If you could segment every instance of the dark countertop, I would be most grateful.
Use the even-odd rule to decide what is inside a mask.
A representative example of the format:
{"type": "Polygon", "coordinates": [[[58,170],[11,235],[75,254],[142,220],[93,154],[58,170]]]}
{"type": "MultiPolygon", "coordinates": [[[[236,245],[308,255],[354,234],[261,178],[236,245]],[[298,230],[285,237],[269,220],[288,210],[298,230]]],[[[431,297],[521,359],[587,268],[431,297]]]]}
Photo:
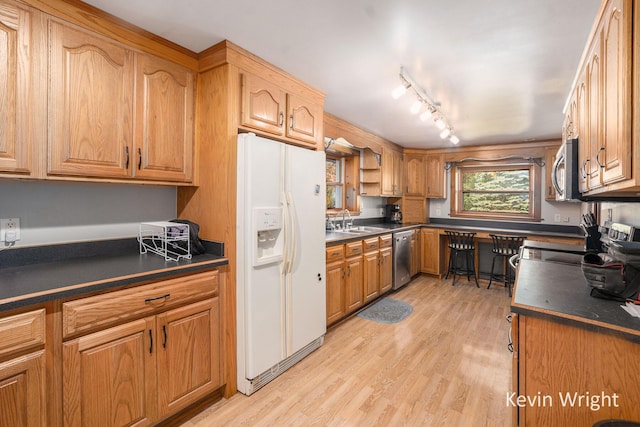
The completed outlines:
{"type": "Polygon", "coordinates": [[[192,256],[191,260],[165,261],[163,257],[152,253],[140,254],[136,244],[118,245],[118,254],[111,251],[87,251],[90,255],[80,257],[72,246],[70,250],[68,245],[55,245],[44,248],[37,248],[38,257],[34,257],[35,249],[29,248],[29,259],[25,262],[26,256],[17,261],[8,258],[4,250],[0,271],[0,311],[71,297],[121,286],[213,269],[228,264],[228,260],[219,254],[216,246],[205,244],[208,253],[192,256]],[[47,256],[47,252],[56,250],[72,255],[66,258],[59,255],[47,256]]]}
{"type": "Polygon", "coordinates": [[[584,238],[584,235],[580,234],[563,232],[559,232],[544,230],[533,230],[501,228],[488,227],[464,225],[448,225],[436,223],[430,223],[426,224],[423,224],[422,227],[429,228],[434,228],[452,230],[480,232],[492,233],[509,234],[528,236],[566,237],[567,238],[584,238]]]}
{"type": "MultiPolygon", "coordinates": [[[[438,223],[416,223],[404,224],[382,223],[368,223],[367,226],[385,228],[389,231],[373,232],[364,234],[351,234],[340,232],[326,232],[326,244],[329,245],[349,242],[387,233],[408,230],[418,228],[431,228],[455,230],[479,232],[507,234],[516,234],[526,236],[540,236],[566,238],[584,238],[583,234],[569,232],[565,232],[566,227],[562,227],[563,232],[551,231],[555,226],[548,226],[544,229],[531,230],[494,227],[487,227],[486,224],[497,223],[494,221],[487,221],[479,222],[478,225],[469,225],[467,221],[463,221],[462,225],[438,223]]],[[[518,224],[523,228],[527,224],[518,224]]]]}
{"type": "Polygon", "coordinates": [[[628,338],[640,340],[640,319],[631,316],[619,306],[624,303],[608,300],[590,297],[590,288],[587,284],[579,264],[568,264],[552,262],[544,262],[537,259],[523,259],[519,262],[518,273],[511,306],[513,312],[528,315],[542,316],[591,328],[604,328],[610,331],[623,334],[628,338]]]}
{"type": "Polygon", "coordinates": [[[405,224],[383,223],[374,223],[366,225],[385,229],[385,231],[379,231],[357,234],[351,234],[342,232],[328,231],[326,233],[326,244],[329,245],[341,243],[346,243],[351,241],[360,240],[374,236],[403,231],[419,228],[422,224],[417,223],[415,224],[405,224]]]}

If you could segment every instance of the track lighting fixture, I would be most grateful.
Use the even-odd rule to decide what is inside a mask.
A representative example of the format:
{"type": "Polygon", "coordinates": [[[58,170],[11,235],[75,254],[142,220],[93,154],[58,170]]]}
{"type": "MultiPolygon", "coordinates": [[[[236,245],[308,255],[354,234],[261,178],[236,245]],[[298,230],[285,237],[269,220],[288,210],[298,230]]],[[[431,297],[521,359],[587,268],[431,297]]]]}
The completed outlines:
{"type": "Polygon", "coordinates": [[[411,77],[407,74],[405,69],[401,66],[399,76],[402,83],[392,91],[391,95],[394,99],[398,99],[410,89],[412,89],[417,99],[412,105],[410,109],[411,114],[419,114],[420,121],[425,121],[432,117],[436,126],[441,130],[440,136],[443,140],[448,137],[451,143],[455,144],[459,143],[459,138],[453,134],[453,127],[448,120],[440,110],[440,104],[430,98],[423,89],[418,86],[411,77]]]}

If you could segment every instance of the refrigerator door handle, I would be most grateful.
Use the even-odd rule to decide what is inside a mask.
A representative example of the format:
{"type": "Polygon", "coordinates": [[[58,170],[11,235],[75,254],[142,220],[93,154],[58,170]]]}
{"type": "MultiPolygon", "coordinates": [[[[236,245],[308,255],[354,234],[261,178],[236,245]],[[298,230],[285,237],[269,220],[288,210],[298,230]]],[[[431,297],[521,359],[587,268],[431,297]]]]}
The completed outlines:
{"type": "Polygon", "coordinates": [[[290,247],[289,211],[286,193],[283,191],[281,194],[281,198],[283,209],[283,219],[284,243],[283,247],[282,270],[282,274],[287,274],[288,270],[288,262],[290,255],[289,253],[290,247]]]}
{"type": "Polygon", "coordinates": [[[290,250],[288,270],[286,270],[288,275],[292,272],[295,259],[297,237],[296,232],[297,220],[296,215],[296,211],[295,206],[291,192],[287,192],[287,201],[288,209],[290,210],[289,214],[291,227],[290,240],[291,252],[290,250]]]}

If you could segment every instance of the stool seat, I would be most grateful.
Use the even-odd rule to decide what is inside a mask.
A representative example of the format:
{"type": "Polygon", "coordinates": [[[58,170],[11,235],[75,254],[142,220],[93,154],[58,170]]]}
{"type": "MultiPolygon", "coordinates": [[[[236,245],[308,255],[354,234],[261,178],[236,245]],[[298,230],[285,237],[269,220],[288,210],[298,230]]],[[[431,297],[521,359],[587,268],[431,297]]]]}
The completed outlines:
{"type": "Polygon", "coordinates": [[[511,235],[504,235],[490,234],[493,245],[492,251],[494,255],[493,259],[489,283],[487,290],[491,285],[494,280],[500,280],[504,282],[504,286],[509,288],[509,295],[512,296],[512,288],[515,278],[511,273],[511,269],[507,264],[507,260],[514,255],[518,254],[519,249],[522,245],[525,239],[523,236],[511,235]],[[495,273],[495,260],[502,257],[503,261],[503,268],[504,274],[495,273]]]}
{"type": "Polygon", "coordinates": [[[455,285],[456,276],[466,276],[469,282],[472,274],[477,287],[479,287],[475,267],[475,237],[476,233],[470,232],[462,232],[449,230],[445,230],[448,240],[448,245],[450,253],[447,273],[445,279],[449,277],[449,273],[453,275],[452,286],[455,285]],[[464,265],[460,265],[459,254],[463,254],[464,265]]]}

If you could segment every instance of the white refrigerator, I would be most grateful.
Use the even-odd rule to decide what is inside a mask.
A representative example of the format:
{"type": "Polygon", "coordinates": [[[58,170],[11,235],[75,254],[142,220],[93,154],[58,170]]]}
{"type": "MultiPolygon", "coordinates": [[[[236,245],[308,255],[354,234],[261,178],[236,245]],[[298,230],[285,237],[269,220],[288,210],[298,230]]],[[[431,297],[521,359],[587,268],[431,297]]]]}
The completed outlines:
{"type": "Polygon", "coordinates": [[[325,153],[292,146],[247,133],[238,135],[237,202],[237,343],[238,389],[243,394],[250,395],[320,346],[326,333],[325,230],[326,187],[325,182],[325,153]]]}

